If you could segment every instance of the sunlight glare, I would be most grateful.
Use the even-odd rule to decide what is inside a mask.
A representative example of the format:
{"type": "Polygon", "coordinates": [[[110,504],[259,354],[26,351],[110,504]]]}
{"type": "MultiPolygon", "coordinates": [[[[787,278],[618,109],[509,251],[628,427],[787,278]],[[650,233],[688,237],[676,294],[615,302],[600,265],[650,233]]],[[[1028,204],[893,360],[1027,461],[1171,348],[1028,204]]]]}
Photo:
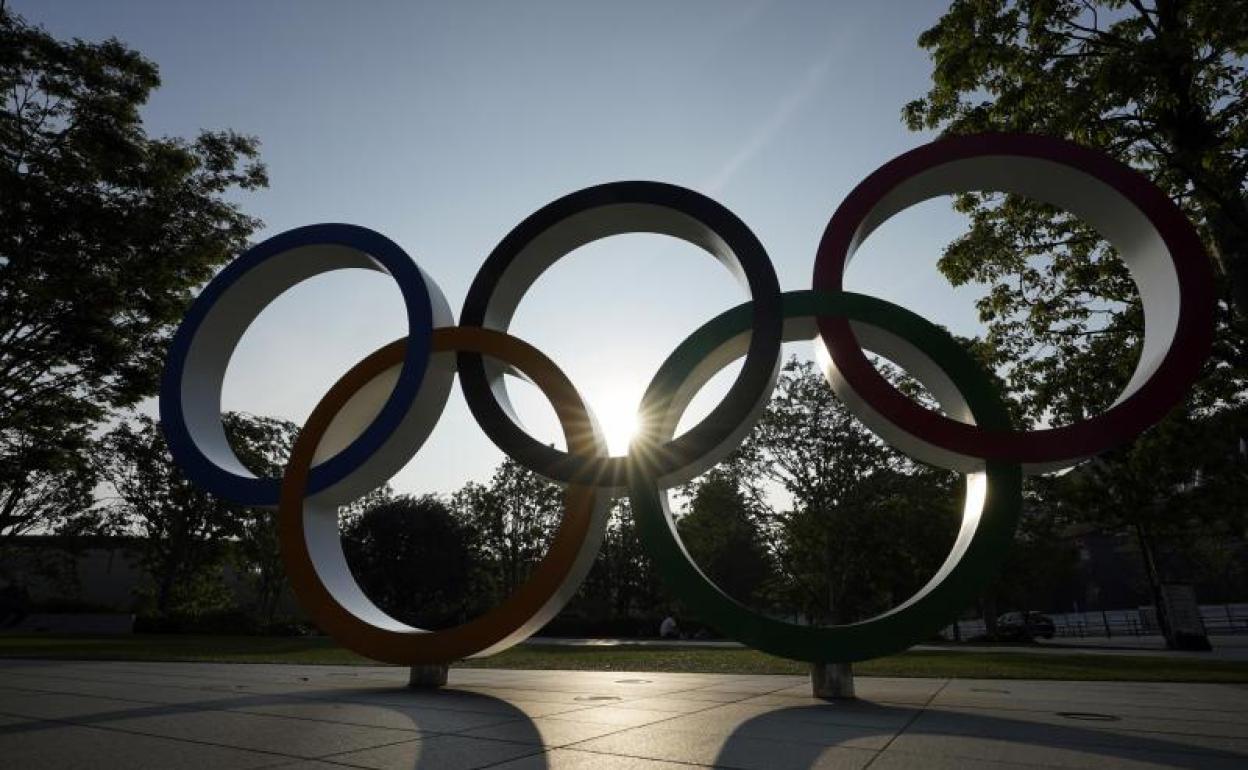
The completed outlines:
{"type": "Polygon", "coordinates": [[[614,393],[606,397],[596,399],[592,405],[596,417],[604,433],[609,452],[613,456],[622,456],[628,453],[629,445],[638,430],[637,415],[640,397],[630,398],[621,393],[614,393]]]}

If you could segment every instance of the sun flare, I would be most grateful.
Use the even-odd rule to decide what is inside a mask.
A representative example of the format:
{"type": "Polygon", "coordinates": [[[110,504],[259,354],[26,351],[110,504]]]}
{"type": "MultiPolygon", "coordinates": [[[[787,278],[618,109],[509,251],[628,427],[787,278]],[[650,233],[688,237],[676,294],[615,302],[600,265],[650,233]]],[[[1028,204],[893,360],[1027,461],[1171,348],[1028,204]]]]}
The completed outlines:
{"type": "Polygon", "coordinates": [[[629,445],[636,434],[638,426],[637,415],[637,400],[624,397],[619,394],[602,399],[593,405],[595,415],[604,434],[609,452],[613,456],[622,456],[628,453],[629,445]]]}

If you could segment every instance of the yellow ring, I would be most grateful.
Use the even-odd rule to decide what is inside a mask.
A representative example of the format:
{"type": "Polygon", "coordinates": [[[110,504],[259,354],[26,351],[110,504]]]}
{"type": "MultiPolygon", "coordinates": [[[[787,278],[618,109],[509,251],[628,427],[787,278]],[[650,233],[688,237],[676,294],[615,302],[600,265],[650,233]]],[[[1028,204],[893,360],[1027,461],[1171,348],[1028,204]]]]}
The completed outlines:
{"type": "MultiPolygon", "coordinates": [[[[392,627],[381,627],[350,612],[329,590],[318,573],[308,547],[304,517],[307,483],[314,453],[335,416],[355,393],[383,372],[402,363],[407,338],[383,346],[356,365],[332,387],[311,414],[297,438],[282,481],[278,520],[280,552],[297,599],[317,624],[342,645],[369,658],[404,665],[445,663],[476,655],[496,653],[520,641],[537,629],[530,626],[535,619],[552,617],[571,594],[588,568],[583,556],[587,539],[601,536],[601,528],[595,533],[595,505],[603,502],[592,487],[572,485],[565,490],[563,516],[547,554],[531,573],[529,579],[497,606],[469,622],[447,629],[427,632],[394,622],[392,627]]],[[[543,392],[554,407],[572,454],[604,453],[599,436],[584,427],[593,423],[585,404],[565,375],[544,355],[526,343],[502,332],[472,327],[455,327],[433,330],[432,352],[469,351],[491,357],[517,368],[543,392]]]]}

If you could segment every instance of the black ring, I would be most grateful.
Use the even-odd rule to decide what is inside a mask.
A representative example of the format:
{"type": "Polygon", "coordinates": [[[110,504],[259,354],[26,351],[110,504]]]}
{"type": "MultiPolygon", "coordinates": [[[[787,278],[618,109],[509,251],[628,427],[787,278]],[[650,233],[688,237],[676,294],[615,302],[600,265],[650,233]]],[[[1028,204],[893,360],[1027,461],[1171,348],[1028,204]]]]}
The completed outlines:
{"type": "Polygon", "coordinates": [[[780,289],[773,265],[759,240],[740,219],[714,200],[686,188],[657,182],[631,181],[588,187],[552,202],[525,219],[497,245],[473,280],[461,313],[460,324],[507,331],[519,301],[539,276],[566,254],[585,244],[612,235],[639,232],[661,234],[679,238],[709,251],[727,265],[747,287],[753,306],[752,333],[742,369],[723,400],[699,423],[680,436],[659,445],[654,439],[653,416],[664,412],[660,404],[642,402],[638,434],[627,457],[579,456],[555,449],[533,438],[515,422],[500,372],[488,372],[482,355],[459,352],[458,365],[464,396],[477,422],[496,445],[528,469],[556,481],[610,488],[626,487],[629,463],[644,463],[649,473],[666,483],[681,483],[680,473],[697,468],[700,459],[736,437],[738,431],[765,402],[774,384],[780,358],[783,322],[780,289]]]}

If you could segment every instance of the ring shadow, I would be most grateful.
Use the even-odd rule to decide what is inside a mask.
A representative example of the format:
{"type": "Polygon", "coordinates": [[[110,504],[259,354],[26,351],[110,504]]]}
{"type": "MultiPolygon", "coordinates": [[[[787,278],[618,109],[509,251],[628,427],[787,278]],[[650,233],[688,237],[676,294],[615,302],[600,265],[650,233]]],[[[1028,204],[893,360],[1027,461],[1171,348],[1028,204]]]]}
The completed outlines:
{"type": "Polygon", "coordinates": [[[1248,754],[1198,746],[1155,737],[1160,734],[1141,731],[1119,732],[1043,722],[967,713],[965,706],[951,712],[914,706],[892,706],[860,700],[842,703],[785,707],[752,717],[736,726],[726,738],[714,761],[715,766],[739,767],[770,766],[764,753],[778,741],[783,741],[786,765],[796,768],[814,768],[829,748],[866,748],[884,751],[900,736],[936,739],[913,751],[895,748],[890,753],[897,758],[908,757],[915,767],[930,766],[939,755],[952,762],[997,761],[1032,762],[1037,765],[1053,764],[1042,757],[1027,758],[1027,748],[1071,750],[1103,758],[1107,765],[1163,756],[1167,766],[1181,768],[1248,767],[1248,754]],[[930,745],[944,738],[995,739],[1008,744],[1018,755],[943,752],[930,745]],[[844,736],[833,744],[827,741],[834,731],[844,736]]]}
{"type": "MultiPolygon", "coordinates": [[[[743,768],[777,766],[777,743],[783,743],[783,766],[812,769],[823,761],[829,749],[889,750],[888,756],[912,761],[914,766],[927,766],[940,754],[951,761],[1002,760],[1048,764],[1047,759],[1017,754],[990,756],[944,751],[930,746],[914,749],[892,747],[897,737],[997,739],[1014,751],[1065,749],[1103,758],[1107,762],[1163,758],[1167,766],[1181,768],[1248,767],[1248,754],[1168,740],[1146,731],[1112,732],[1108,730],[966,712],[969,706],[952,711],[860,700],[854,701],[780,707],[749,718],[734,727],[717,749],[714,765],[743,768]]],[[[439,738],[480,738],[469,733],[479,728],[507,724],[509,737],[499,745],[521,744],[530,749],[498,760],[524,759],[535,770],[548,767],[545,741],[533,720],[508,699],[451,687],[432,691],[416,691],[400,685],[371,686],[362,682],[345,687],[308,688],[297,693],[233,695],[187,703],[161,703],[67,717],[0,725],[0,736],[78,725],[108,727],[108,722],[152,716],[171,716],[222,711],[283,717],[309,722],[412,730],[412,739],[401,742],[419,750],[411,760],[414,770],[445,767],[447,758],[431,750],[439,738]],[[262,710],[270,706],[319,704],[345,704],[385,709],[399,715],[406,727],[396,728],[393,720],[346,721],[262,710]],[[456,713],[490,718],[478,725],[454,727],[456,713]]],[[[42,693],[106,699],[110,696],[16,685],[8,681],[5,687],[42,693]]],[[[371,749],[364,747],[315,756],[326,759],[371,749]]],[[[25,719],[40,720],[38,716],[14,714],[25,719]]],[[[314,758],[291,756],[292,761],[314,758]]]]}
{"type": "MultiPolygon", "coordinates": [[[[358,686],[303,690],[297,694],[246,694],[182,703],[160,703],[57,718],[12,714],[28,721],[0,725],[0,746],[4,736],[72,726],[97,726],[108,730],[110,722],[148,717],[190,715],[217,711],[251,715],[282,717],[307,721],[312,730],[317,722],[352,727],[412,730],[412,739],[382,746],[367,746],[312,756],[299,756],[283,752],[281,746],[271,745],[270,752],[288,756],[292,762],[339,757],[343,755],[410,744],[418,752],[412,761],[413,770],[442,768],[447,760],[436,751],[438,738],[469,738],[486,742],[492,739],[463,734],[467,730],[506,724],[510,736],[504,741],[495,741],[500,747],[521,744],[532,749],[507,756],[503,761],[524,758],[534,770],[546,768],[544,739],[531,718],[509,701],[472,691],[445,687],[435,691],[415,691],[403,686],[358,686]],[[366,721],[349,721],[284,714],[265,707],[318,704],[381,708],[402,716],[405,726],[396,728],[394,719],[376,718],[366,721]],[[447,727],[456,721],[455,716],[474,715],[482,718],[480,725],[447,727]]],[[[35,693],[115,700],[119,698],[75,692],[70,688],[53,691],[7,682],[5,687],[35,693]]],[[[255,747],[234,744],[218,744],[245,751],[255,747]]],[[[147,736],[173,738],[170,734],[140,733],[147,736]]],[[[0,765],[5,759],[0,748],[0,765]]]]}

